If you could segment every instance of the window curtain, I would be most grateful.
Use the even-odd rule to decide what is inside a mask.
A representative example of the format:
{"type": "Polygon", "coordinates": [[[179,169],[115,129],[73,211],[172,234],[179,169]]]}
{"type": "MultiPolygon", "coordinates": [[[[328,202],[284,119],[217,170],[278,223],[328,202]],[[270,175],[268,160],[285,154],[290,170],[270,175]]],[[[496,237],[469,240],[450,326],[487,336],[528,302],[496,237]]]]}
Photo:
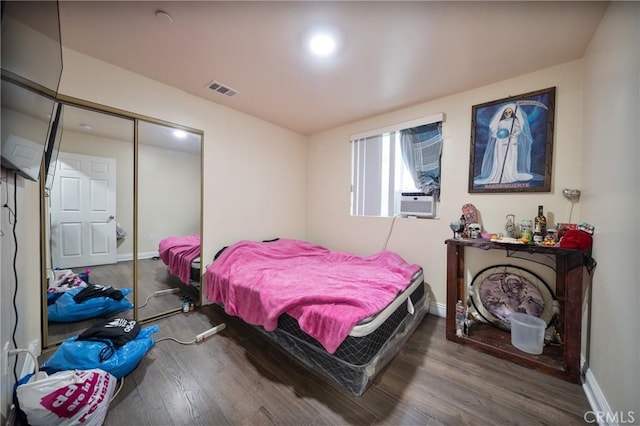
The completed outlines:
{"type": "Polygon", "coordinates": [[[404,163],[410,171],[416,187],[421,189],[426,195],[430,195],[438,199],[440,194],[440,176],[442,145],[443,141],[442,136],[442,122],[438,122],[401,130],[401,150],[404,163]]]}

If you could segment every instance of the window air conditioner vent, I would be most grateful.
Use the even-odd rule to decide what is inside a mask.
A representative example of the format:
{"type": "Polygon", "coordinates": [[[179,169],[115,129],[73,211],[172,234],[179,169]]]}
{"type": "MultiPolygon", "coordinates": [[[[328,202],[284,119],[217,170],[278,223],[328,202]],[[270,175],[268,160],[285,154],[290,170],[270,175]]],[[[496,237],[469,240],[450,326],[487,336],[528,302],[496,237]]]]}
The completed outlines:
{"type": "Polygon", "coordinates": [[[436,216],[436,203],[433,196],[427,196],[423,193],[408,193],[404,192],[401,193],[400,212],[401,215],[421,217],[432,218],[436,216]]]}
{"type": "Polygon", "coordinates": [[[216,81],[211,81],[205,86],[214,91],[229,97],[231,97],[239,93],[238,91],[222,84],[216,81]]]}

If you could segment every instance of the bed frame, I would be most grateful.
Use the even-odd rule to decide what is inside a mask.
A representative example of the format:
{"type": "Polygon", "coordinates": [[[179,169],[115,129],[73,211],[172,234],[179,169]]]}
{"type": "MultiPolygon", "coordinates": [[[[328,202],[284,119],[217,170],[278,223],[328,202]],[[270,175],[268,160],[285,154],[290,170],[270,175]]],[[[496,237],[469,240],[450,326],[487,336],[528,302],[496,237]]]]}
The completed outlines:
{"type": "MultiPolygon", "coordinates": [[[[301,330],[298,320],[286,313],[280,315],[277,319],[277,327],[272,331],[266,331],[262,325],[250,325],[293,357],[312,370],[339,385],[356,396],[362,395],[373,381],[380,370],[391,360],[420,324],[430,308],[430,297],[425,287],[423,271],[421,267],[408,279],[409,284],[376,314],[362,320],[356,324],[332,354],[315,338],[301,330]]],[[[206,276],[215,276],[215,262],[207,267],[206,276]]],[[[222,248],[214,257],[215,261],[226,248],[222,248]]],[[[222,300],[212,302],[224,308],[222,300]]]]}
{"type": "Polygon", "coordinates": [[[363,320],[355,326],[347,338],[338,348],[334,354],[330,354],[314,339],[301,331],[296,320],[286,314],[280,317],[277,329],[268,333],[260,326],[255,327],[264,335],[276,343],[292,356],[314,371],[343,387],[356,396],[361,396],[373,381],[380,370],[392,359],[421,323],[430,306],[430,296],[425,290],[422,271],[415,275],[411,286],[376,316],[363,320]]]}

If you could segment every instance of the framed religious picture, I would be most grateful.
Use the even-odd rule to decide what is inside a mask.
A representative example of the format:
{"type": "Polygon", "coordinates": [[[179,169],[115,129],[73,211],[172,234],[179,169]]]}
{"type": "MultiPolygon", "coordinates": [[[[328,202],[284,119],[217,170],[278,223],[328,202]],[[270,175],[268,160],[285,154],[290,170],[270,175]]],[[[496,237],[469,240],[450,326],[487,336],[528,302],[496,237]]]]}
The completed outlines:
{"type": "Polygon", "coordinates": [[[545,89],[472,106],[472,118],[470,164],[468,192],[473,193],[538,192],[550,192],[555,108],[555,87],[545,89]]]}

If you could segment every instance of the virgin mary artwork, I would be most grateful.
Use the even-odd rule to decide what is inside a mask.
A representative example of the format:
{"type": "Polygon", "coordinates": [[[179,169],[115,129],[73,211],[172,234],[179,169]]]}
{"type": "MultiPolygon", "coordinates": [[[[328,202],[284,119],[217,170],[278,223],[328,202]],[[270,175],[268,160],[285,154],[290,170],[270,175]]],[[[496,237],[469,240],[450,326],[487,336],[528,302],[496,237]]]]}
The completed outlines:
{"type": "Polygon", "coordinates": [[[509,103],[498,110],[494,115],[489,124],[490,132],[490,137],[483,157],[480,177],[474,180],[476,184],[493,184],[508,183],[531,180],[533,176],[530,172],[531,164],[531,153],[532,139],[526,113],[514,103],[509,103]]]}
{"type": "Polygon", "coordinates": [[[550,106],[554,103],[555,88],[501,100],[473,107],[472,144],[469,192],[550,191],[550,168],[553,131],[553,111],[550,106]]]}

